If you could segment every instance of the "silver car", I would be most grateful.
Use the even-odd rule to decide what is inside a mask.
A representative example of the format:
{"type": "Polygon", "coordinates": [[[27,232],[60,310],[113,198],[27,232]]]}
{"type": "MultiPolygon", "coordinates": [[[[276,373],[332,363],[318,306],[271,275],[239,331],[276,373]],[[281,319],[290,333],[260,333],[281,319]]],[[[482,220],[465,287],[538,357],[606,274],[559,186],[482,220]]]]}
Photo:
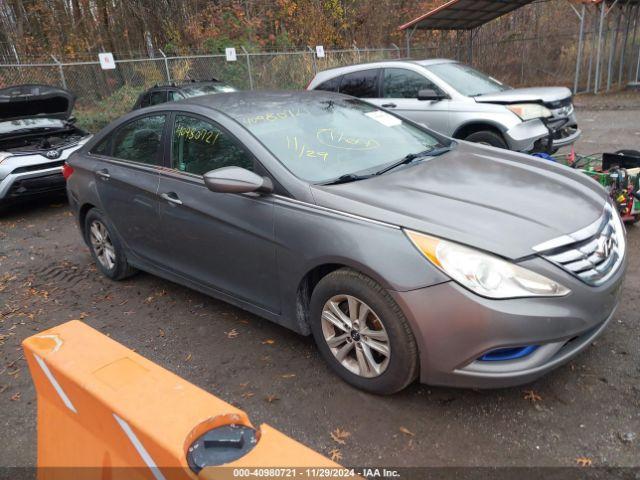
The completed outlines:
{"type": "Polygon", "coordinates": [[[563,87],[513,89],[495,79],[459,62],[442,59],[416,61],[392,61],[355,65],[318,72],[307,89],[339,92],[365,99],[369,102],[402,115],[450,137],[528,153],[541,152],[552,153],[577,141],[581,135],[575,116],[571,91],[563,87]]]}
{"type": "Polygon", "coordinates": [[[472,387],[498,387],[529,382],[569,360],[585,348],[606,328],[616,307],[625,269],[625,230],[604,189],[580,172],[526,155],[450,139],[355,98],[327,92],[242,92],[199,97],[137,110],[112,123],[67,160],[67,192],[83,236],[102,274],[119,281],[140,269],[219,298],[300,333],[313,335],[322,355],[339,376],[359,388],[378,393],[397,392],[418,377],[424,383],[472,387]]]}
{"type": "Polygon", "coordinates": [[[68,91],[44,85],[21,85],[0,90],[0,210],[16,202],[39,196],[65,193],[65,183],[62,173],[62,166],[66,158],[74,151],[80,148],[91,136],[73,124],[71,116],[75,97],[68,91]]]}

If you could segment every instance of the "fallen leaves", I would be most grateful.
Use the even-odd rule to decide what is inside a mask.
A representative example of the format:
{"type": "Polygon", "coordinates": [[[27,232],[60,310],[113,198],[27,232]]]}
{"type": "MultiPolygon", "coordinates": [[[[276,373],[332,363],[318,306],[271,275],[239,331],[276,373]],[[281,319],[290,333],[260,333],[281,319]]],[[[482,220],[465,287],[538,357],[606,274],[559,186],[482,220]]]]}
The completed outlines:
{"type": "Polygon", "coordinates": [[[239,336],[239,332],[235,329],[233,329],[228,332],[224,332],[229,339],[235,338],[239,336]]]}
{"type": "Polygon", "coordinates": [[[296,374],[291,373],[287,373],[280,376],[284,379],[288,379],[296,377],[296,374]]]}
{"type": "Polygon", "coordinates": [[[241,397],[247,399],[251,398],[256,394],[252,392],[245,392],[241,394],[241,397]]]}
{"type": "Polygon", "coordinates": [[[408,436],[415,436],[415,433],[411,432],[410,430],[405,427],[401,426],[399,429],[400,432],[408,436]]]}
{"type": "Polygon", "coordinates": [[[12,401],[16,401],[20,400],[21,394],[22,393],[18,392],[16,393],[10,397],[11,402],[12,401]]]}
{"type": "Polygon", "coordinates": [[[158,336],[162,337],[163,338],[165,337],[165,333],[163,329],[161,328],[157,329],[159,330],[158,336]]]}
{"type": "Polygon", "coordinates": [[[280,400],[280,398],[275,395],[267,395],[264,400],[271,404],[275,402],[280,400]]]}
{"type": "Polygon", "coordinates": [[[192,358],[192,354],[190,353],[189,352],[187,356],[186,356],[184,361],[186,362],[190,362],[192,358]]]}
{"type": "Polygon", "coordinates": [[[333,462],[337,462],[341,461],[343,457],[340,451],[336,448],[332,449],[328,452],[330,458],[333,462]]]}
{"type": "Polygon", "coordinates": [[[335,442],[339,444],[344,445],[346,444],[346,439],[351,436],[351,433],[347,431],[343,430],[339,428],[337,428],[332,432],[330,432],[330,436],[335,442]]]}
{"type": "Polygon", "coordinates": [[[590,458],[584,456],[580,456],[575,459],[577,465],[581,467],[588,467],[592,466],[593,462],[590,458]]]}
{"type": "Polygon", "coordinates": [[[271,345],[275,344],[275,340],[269,339],[267,339],[262,342],[263,345],[271,345]]]}
{"type": "Polygon", "coordinates": [[[533,390],[525,390],[524,393],[523,399],[526,400],[530,401],[532,403],[536,403],[540,401],[542,401],[542,397],[539,395],[533,390]]]}

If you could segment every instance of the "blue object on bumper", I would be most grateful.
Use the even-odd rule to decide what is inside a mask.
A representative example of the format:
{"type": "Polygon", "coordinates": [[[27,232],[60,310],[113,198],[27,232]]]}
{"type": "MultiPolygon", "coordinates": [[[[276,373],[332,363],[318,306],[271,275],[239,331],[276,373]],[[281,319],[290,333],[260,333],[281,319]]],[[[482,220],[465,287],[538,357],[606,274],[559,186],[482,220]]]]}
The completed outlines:
{"type": "Polygon", "coordinates": [[[520,359],[529,355],[535,351],[539,347],[536,345],[531,345],[531,346],[512,348],[501,348],[490,351],[478,359],[481,361],[504,361],[520,359]]]}

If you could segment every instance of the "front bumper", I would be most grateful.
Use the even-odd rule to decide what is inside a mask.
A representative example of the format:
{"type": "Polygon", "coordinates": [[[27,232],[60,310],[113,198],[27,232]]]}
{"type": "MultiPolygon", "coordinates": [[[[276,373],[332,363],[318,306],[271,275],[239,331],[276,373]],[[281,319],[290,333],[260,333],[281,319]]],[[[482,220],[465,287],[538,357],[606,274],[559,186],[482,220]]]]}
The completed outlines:
{"type": "Polygon", "coordinates": [[[49,165],[45,168],[33,169],[29,167],[19,168],[10,173],[0,181],[0,203],[9,203],[24,200],[30,198],[58,193],[64,193],[65,189],[65,182],[62,172],[62,166],[56,163],[54,166],[49,165]]]}
{"type": "Polygon", "coordinates": [[[574,144],[581,137],[582,132],[578,127],[574,113],[567,117],[554,117],[549,120],[536,119],[523,122],[508,130],[504,135],[510,149],[516,151],[528,153],[555,150],[574,144]]]}
{"type": "Polygon", "coordinates": [[[522,263],[541,273],[554,270],[560,281],[573,291],[568,296],[556,298],[529,298],[505,300],[490,300],[474,294],[455,283],[451,282],[409,292],[391,292],[412,325],[420,353],[421,382],[425,384],[472,388],[499,388],[529,383],[568,361],[589,346],[605,329],[617,308],[626,262],[606,284],[599,287],[590,287],[539,258],[522,263]],[[501,362],[483,362],[479,360],[486,353],[499,348],[519,347],[528,345],[540,346],[535,352],[523,358],[501,362]]]}

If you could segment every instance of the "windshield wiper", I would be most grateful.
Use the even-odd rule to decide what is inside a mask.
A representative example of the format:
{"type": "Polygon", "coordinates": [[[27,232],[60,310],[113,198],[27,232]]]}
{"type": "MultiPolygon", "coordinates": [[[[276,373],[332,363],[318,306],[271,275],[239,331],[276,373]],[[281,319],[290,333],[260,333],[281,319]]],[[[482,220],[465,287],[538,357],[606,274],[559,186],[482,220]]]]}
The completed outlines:
{"type": "Polygon", "coordinates": [[[354,182],[367,179],[372,177],[372,175],[345,174],[335,179],[323,184],[324,185],[336,185],[354,182]]]}
{"type": "Polygon", "coordinates": [[[439,146],[438,148],[434,147],[430,149],[426,150],[422,152],[409,154],[402,159],[380,170],[373,175],[376,176],[382,175],[391,171],[401,166],[410,164],[417,160],[427,157],[431,157],[440,155],[450,150],[452,148],[449,146],[439,146]]]}

